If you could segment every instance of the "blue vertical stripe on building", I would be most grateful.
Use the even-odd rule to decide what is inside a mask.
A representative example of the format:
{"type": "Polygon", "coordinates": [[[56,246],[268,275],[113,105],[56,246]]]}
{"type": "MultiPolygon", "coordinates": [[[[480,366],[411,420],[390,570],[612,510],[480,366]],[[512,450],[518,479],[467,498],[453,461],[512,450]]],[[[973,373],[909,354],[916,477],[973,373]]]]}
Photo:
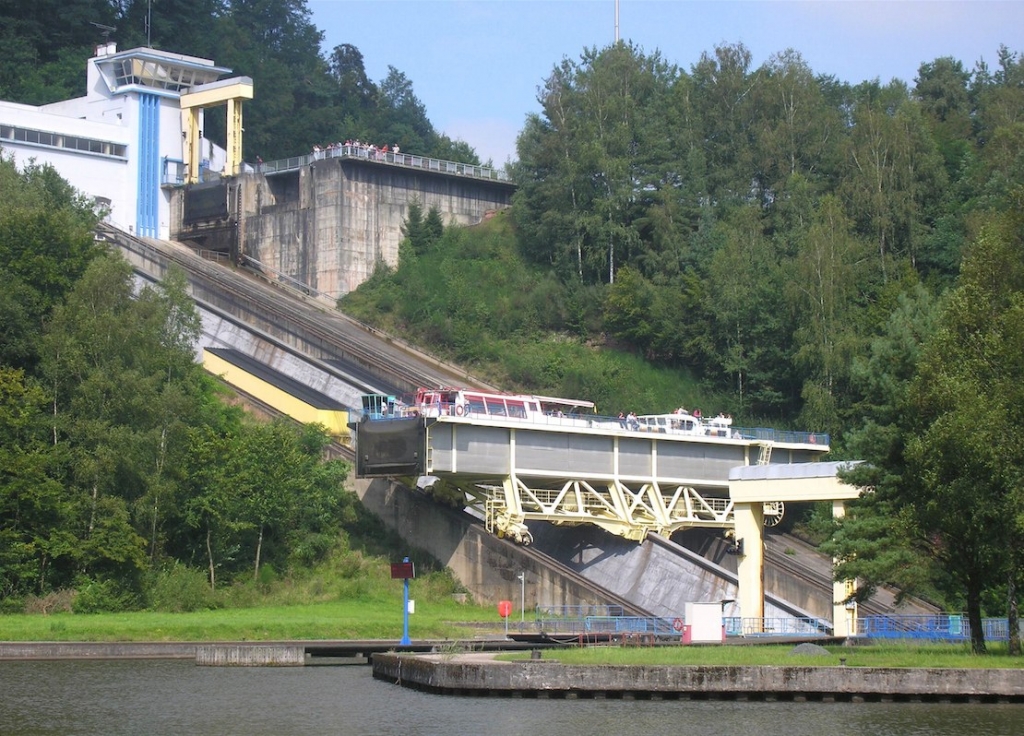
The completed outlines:
{"type": "Polygon", "coordinates": [[[136,224],[136,230],[139,235],[151,237],[158,237],[159,195],[159,97],[149,93],[139,93],[138,150],[138,186],[136,224]]]}

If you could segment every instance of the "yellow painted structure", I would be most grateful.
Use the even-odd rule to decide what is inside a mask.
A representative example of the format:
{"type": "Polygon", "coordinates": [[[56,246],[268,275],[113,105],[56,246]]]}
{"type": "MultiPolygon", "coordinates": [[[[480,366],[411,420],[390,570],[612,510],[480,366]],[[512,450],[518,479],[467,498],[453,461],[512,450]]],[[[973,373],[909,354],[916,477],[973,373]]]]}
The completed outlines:
{"type": "Polygon", "coordinates": [[[318,408],[259,378],[206,349],[203,360],[204,368],[212,374],[218,376],[231,385],[255,397],[299,422],[306,423],[318,423],[326,427],[331,434],[340,439],[346,444],[350,444],[350,433],[348,427],[348,412],[344,410],[318,408]]]}
{"type": "MultiPolygon", "coordinates": [[[[735,539],[743,546],[738,562],[738,599],[741,615],[745,618],[764,619],[764,575],[763,510],[765,502],[805,502],[832,501],[833,517],[840,518],[845,514],[845,501],[859,497],[861,489],[844,483],[835,474],[844,463],[804,463],[795,465],[752,466],[734,469],[729,481],[730,497],[734,503],[735,539]]],[[[856,604],[846,604],[845,600],[856,590],[856,581],[840,581],[833,584],[833,633],[837,636],[855,635],[856,604]]]]}
{"type": "Polygon", "coordinates": [[[185,182],[191,184],[199,181],[201,131],[199,125],[200,114],[203,109],[227,104],[227,128],[225,176],[234,176],[239,173],[242,160],[242,137],[243,131],[242,106],[244,100],[253,98],[253,80],[249,77],[235,77],[193,87],[191,91],[180,96],[183,137],[183,157],[186,167],[185,182]]]}

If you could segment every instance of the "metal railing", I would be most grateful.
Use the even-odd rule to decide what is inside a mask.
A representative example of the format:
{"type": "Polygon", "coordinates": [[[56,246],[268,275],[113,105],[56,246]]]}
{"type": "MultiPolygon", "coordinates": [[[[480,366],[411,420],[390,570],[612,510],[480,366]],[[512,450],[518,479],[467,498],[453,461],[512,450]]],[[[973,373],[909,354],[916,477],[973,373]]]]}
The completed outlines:
{"type": "Polygon", "coordinates": [[[727,636],[758,637],[791,637],[795,636],[806,637],[818,636],[823,637],[832,636],[832,624],[826,620],[810,617],[724,617],[723,622],[727,636]]]}
{"type": "Polygon", "coordinates": [[[242,254],[240,258],[242,264],[261,272],[269,279],[296,292],[334,303],[337,299],[331,295],[309,286],[302,281],[281,272],[249,256],[242,254]]]}
{"type": "Polygon", "coordinates": [[[536,631],[555,636],[603,635],[612,636],[640,634],[661,637],[681,637],[681,632],[673,626],[674,618],[626,616],[584,616],[579,618],[540,617],[529,623],[536,631]]]}
{"type": "MultiPolygon", "coordinates": [[[[469,409],[464,416],[469,419],[492,419],[503,422],[514,421],[552,426],[591,428],[626,431],[643,435],[662,433],[655,429],[643,427],[631,429],[618,417],[595,414],[571,413],[561,416],[550,414],[541,416],[521,417],[483,413],[469,409]]],[[[748,428],[732,427],[727,434],[718,435],[713,429],[702,435],[682,432],[675,436],[686,436],[716,439],[736,439],[764,441],[775,443],[790,443],[828,447],[831,437],[827,434],[801,431],[779,430],[771,428],[748,428]]],[[[408,394],[397,397],[404,407],[415,407],[415,395],[408,394]]],[[[394,415],[370,415],[371,419],[394,419],[403,417],[394,415]]],[[[448,414],[448,410],[442,407],[441,414],[448,414]]]]}
{"type": "MultiPolygon", "coordinates": [[[[880,639],[920,639],[938,641],[968,641],[972,635],[968,618],[965,614],[938,614],[936,615],[883,615],[863,617],[857,620],[857,632],[859,636],[880,639]]],[[[981,620],[986,641],[1009,640],[1009,626],[1006,618],[985,618],[981,620]]]]}
{"type": "MultiPolygon", "coordinates": [[[[613,636],[632,634],[643,634],[657,637],[682,638],[684,625],[682,617],[650,617],[619,615],[604,615],[586,612],[592,607],[581,607],[577,615],[572,615],[572,611],[565,610],[566,615],[553,615],[550,609],[538,609],[536,618],[525,625],[539,632],[554,635],[590,635],[599,634],[613,636]]],[[[828,637],[832,635],[832,626],[829,621],[811,617],[723,617],[722,623],[727,637],[771,638],[776,637],[828,637]]]]}
{"type": "Polygon", "coordinates": [[[511,181],[508,173],[504,170],[404,153],[386,152],[366,146],[346,145],[339,145],[328,147],[305,155],[256,164],[254,168],[258,173],[267,174],[285,173],[311,164],[316,161],[336,158],[360,160],[473,178],[506,182],[511,181]]]}
{"type": "MultiPolygon", "coordinates": [[[[162,159],[161,186],[183,186],[185,182],[187,170],[187,166],[183,161],[166,157],[162,159]]],[[[214,181],[222,178],[221,172],[212,170],[207,166],[200,165],[199,182],[205,182],[214,181]]]]}

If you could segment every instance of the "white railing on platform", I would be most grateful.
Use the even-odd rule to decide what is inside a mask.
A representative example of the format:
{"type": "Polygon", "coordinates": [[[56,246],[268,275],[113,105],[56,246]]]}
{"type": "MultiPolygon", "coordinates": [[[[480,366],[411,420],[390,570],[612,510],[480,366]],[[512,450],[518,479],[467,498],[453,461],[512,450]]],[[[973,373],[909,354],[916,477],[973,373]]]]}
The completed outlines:
{"type": "Polygon", "coordinates": [[[411,154],[386,151],[366,146],[346,145],[337,145],[324,148],[306,155],[266,162],[258,163],[254,167],[256,171],[267,175],[293,171],[321,160],[336,158],[361,160],[365,161],[487,180],[510,182],[510,177],[504,169],[498,169],[467,163],[449,161],[411,154]]]}

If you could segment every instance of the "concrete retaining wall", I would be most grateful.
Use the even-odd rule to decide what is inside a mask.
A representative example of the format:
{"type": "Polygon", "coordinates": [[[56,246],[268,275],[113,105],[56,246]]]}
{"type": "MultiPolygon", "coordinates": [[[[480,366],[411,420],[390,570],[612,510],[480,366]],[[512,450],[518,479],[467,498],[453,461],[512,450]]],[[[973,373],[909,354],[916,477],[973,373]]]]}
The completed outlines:
{"type": "Polygon", "coordinates": [[[1024,671],[1016,669],[918,669],[830,667],[628,666],[580,666],[541,661],[506,662],[482,661],[477,656],[451,657],[380,654],[373,658],[373,677],[417,689],[450,694],[580,697],[693,698],[870,701],[937,701],[1024,702],[1024,671]]]}
{"type": "Polygon", "coordinates": [[[242,198],[244,254],[283,274],[335,298],[350,292],[370,276],[378,260],[396,266],[402,227],[412,203],[419,202],[425,216],[431,207],[437,207],[445,224],[471,225],[480,222],[488,212],[509,207],[514,187],[509,183],[469,178],[351,159],[339,158],[317,161],[294,172],[276,175],[245,174],[242,198]]]}
{"type": "MultiPolygon", "coordinates": [[[[525,598],[528,621],[535,606],[601,605],[610,602],[597,597],[592,589],[539,562],[516,545],[486,532],[482,527],[469,523],[463,514],[445,509],[427,497],[385,480],[357,480],[352,483],[364,506],[404,539],[410,540],[450,568],[478,603],[495,604],[501,600],[511,600],[518,614],[524,589],[517,575],[526,573],[525,598]]],[[[514,623],[519,623],[520,615],[513,615],[514,623]]]]}

